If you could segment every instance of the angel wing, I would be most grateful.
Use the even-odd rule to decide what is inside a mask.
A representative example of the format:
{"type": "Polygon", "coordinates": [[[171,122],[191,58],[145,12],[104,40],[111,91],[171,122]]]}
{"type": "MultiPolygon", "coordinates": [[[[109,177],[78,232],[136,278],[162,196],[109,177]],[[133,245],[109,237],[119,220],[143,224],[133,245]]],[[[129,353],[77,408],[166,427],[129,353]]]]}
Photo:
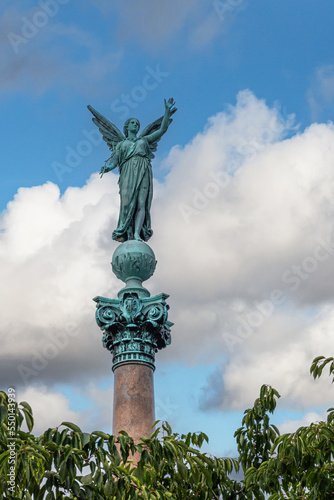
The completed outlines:
{"type": "MultiPolygon", "coordinates": [[[[143,130],[139,136],[139,138],[149,135],[154,132],[160,129],[161,124],[163,119],[163,116],[162,116],[150,124],[143,130]]],[[[158,140],[154,143],[149,144],[151,152],[151,159],[154,158],[154,154],[153,154],[157,149],[158,140]]],[[[177,110],[177,108],[172,108],[170,112],[170,115],[174,114],[177,110]]],[[[169,118],[169,121],[168,126],[170,125],[173,120],[171,119],[173,118],[169,118]]]]}
{"type": "Polygon", "coordinates": [[[112,153],[114,153],[116,147],[119,142],[125,139],[124,135],[123,135],[119,129],[106,118],[92,107],[93,106],[88,105],[87,107],[94,117],[92,120],[99,130],[103,137],[103,139],[108,145],[112,153]]]}

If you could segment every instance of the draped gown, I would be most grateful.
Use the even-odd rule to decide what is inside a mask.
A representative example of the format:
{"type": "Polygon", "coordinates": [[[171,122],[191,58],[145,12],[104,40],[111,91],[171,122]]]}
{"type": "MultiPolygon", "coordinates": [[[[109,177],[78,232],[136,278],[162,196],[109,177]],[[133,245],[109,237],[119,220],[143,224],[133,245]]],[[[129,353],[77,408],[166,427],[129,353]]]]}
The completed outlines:
{"type": "Polygon", "coordinates": [[[139,188],[146,189],[145,214],[144,222],[141,230],[140,237],[146,242],[152,235],[150,211],[153,193],[153,181],[151,161],[152,155],[148,141],[144,136],[133,140],[126,139],[118,143],[116,150],[120,175],[119,177],[120,207],[120,212],[117,227],[111,236],[114,240],[123,242],[133,238],[136,212],[138,200],[139,188]]]}

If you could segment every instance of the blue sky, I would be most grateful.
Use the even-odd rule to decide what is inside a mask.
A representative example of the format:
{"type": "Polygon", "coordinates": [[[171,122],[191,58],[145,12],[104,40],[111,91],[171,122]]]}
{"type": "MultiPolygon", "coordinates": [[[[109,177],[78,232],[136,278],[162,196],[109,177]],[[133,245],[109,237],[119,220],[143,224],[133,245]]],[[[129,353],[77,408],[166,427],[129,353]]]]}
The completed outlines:
{"type": "Polygon", "coordinates": [[[152,293],[169,292],[170,318],[174,323],[172,346],[157,355],[156,388],[157,418],[169,419],[177,431],[203,430],[210,436],[210,450],[218,454],[235,454],[233,433],[240,424],[243,410],[251,405],[262,383],[272,383],[283,395],[274,421],[286,430],[323,415],[332,395],[328,381],[312,382],[307,371],[314,356],[333,353],[332,221],[334,188],[333,151],[334,76],[333,3],[296,0],[281,3],[262,0],[181,1],[134,1],[116,2],[84,0],[15,1],[3,0],[0,9],[0,120],[3,167],[0,188],[0,244],[2,283],[1,315],[4,344],[0,375],[5,387],[12,385],[37,408],[39,428],[72,419],[90,430],[99,427],[111,431],[112,378],[110,354],[100,344],[100,333],[94,321],[94,295],[115,296],[122,285],[111,273],[109,261],[116,244],[109,238],[117,218],[118,204],[117,172],[99,179],[97,173],[109,155],[107,146],[100,140],[86,105],[90,104],[121,128],[125,119],[136,115],[143,127],[164,113],[163,99],[173,96],[179,108],[166,135],[161,139],[154,162],[155,196],[152,210],[154,235],[150,243],[157,256],[158,269],[147,286],[152,293]],[[46,346],[58,336],[67,339],[66,347],[59,347],[56,355],[45,361],[46,346]],[[35,375],[22,376],[22,366],[35,369],[35,375]],[[68,326],[75,324],[77,335],[68,336],[68,326]]]}

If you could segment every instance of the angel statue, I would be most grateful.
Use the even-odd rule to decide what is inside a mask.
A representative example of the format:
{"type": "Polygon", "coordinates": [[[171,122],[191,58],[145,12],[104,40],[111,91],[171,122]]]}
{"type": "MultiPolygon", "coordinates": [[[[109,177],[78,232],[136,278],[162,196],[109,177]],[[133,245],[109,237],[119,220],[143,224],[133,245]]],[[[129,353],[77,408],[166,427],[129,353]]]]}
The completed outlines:
{"type": "Polygon", "coordinates": [[[168,101],[164,100],[165,106],[165,115],[146,127],[141,134],[137,137],[140,126],[139,120],[135,118],[129,118],[125,123],[123,128],[124,136],[116,126],[90,106],[88,108],[94,116],[92,120],[98,127],[112,154],[100,171],[100,175],[119,167],[119,173],[120,211],[118,224],[112,235],[113,240],[123,242],[129,240],[147,241],[153,234],[151,227],[150,213],[153,191],[153,182],[151,161],[157,148],[157,143],[168,128],[172,121],[171,117],[176,111],[174,98],[170,98],[168,101]]]}

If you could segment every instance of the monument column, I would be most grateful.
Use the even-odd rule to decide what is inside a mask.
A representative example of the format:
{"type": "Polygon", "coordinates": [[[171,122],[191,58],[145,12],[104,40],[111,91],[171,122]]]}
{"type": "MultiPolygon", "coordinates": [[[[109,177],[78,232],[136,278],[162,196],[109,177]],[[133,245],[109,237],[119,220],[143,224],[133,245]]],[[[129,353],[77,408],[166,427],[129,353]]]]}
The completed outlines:
{"type": "Polygon", "coordinates": [[[164,99],[164,115],[145,127],[138,137],[140,125],[139,120],[133,117],[126,120],[122,132],[105,117],[91,106],[87,106],[93,116],[92,121],[99,129],[111,152],[100,172],[101,177],[107,172],[119,168],[120,211],[117,226],[111,235],[115,241],[122,242],[116,249],[112,258],[112,268],[115,275],[126,284],[118,294],[118,299],[111,299],[99,296],[94,299],[97,305],[96,316],[97,325],[103,330],[103,344],[113,355],[114,386],[113,434],[118,434],[121,429],[136,439],[151,436],[154,419],[154,397],[153,376],[156,352],[171,343],[170,328],[173,324],[167,320],[168,307],[166,303],[168,296],[164,293],[151,297],[149,291],[142,286],[142,282],[147,280],[153,275],[156,265],[155,255],[150,247],[143,241],[148,241],[152,235],[150,208],[153,196],[153,177],[151,161],[154,157],[158,142],[167,131],[172,121],[172,116],[176,111],[174,98],[164,99]]]}
{"type": "Polygon", "coordinates": [[[167,312],[169,307],[166,303],[168,295],[164,293],[151,297],[149,291],[142,286],[142,282],[147,280],[153,275],[156,265],[155,255],[149,245],[141,241],[129,240],[119,245],[114,252],[112,259],[112,269],[115,275],[127,285],[118,292],[118,299],[110,299],[98,296],[94,299],[97,304],[96,317],[97,323],[104,332],[102,340],[103,344],[111,353],[113,357],[114,387],[113,434],[117,435],[122,429],[136,440],[143,436],[148,437],[153,431],[152,426],[155,419],[153,374],[155,369],[155,353],[171,343],[170,327],[174,324],[167,320],[167,312]]]}

